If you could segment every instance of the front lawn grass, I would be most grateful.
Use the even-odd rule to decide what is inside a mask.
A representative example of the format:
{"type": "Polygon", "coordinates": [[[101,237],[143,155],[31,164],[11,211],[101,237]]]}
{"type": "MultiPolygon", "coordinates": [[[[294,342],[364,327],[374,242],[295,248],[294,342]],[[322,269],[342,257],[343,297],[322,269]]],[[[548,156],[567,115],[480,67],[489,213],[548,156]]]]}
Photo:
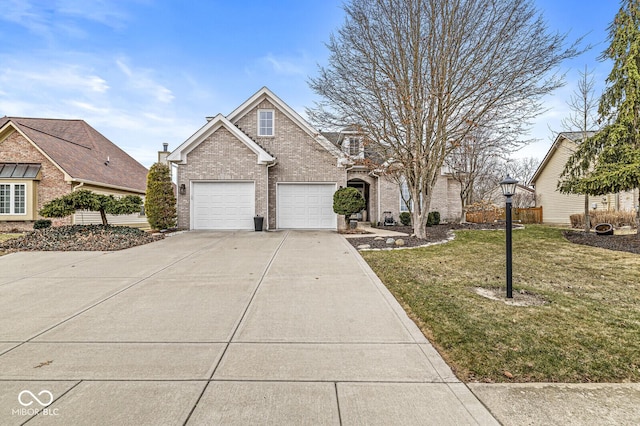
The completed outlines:
{"type": "Polygon", "coordinates": [[[513,306],[478,295],[473,289],[477,287],[488,289],[501,288],[501,294],[505,295],[505,233],[501,231],[457,231],[455,240],[446,244],[411,250],[361,252],[365,259],[463,381],[502,382],[640,382],[640,255],[571,244],[563,238],[561,230],[542,226],[528,226],[513,232],[513,293],[522,291],[540,296],[548,303],[537,306],[513,306]]]}
{"type": "Polygon", "coordinates": [[[24,234],[14,233],[0,233],[0,242],[4,242],[4,241],[22,236],[24,234]]]}
{"type": "MultiPolygon", "coordinates": [[[[12,233],[0,233],[0,243],[1,243],[10,239],[15,238],[22,236],[22,234],[12,233]]],[[[4,255],[5,253],[1,248],[0,251],[0,256],[4,255]]]]}

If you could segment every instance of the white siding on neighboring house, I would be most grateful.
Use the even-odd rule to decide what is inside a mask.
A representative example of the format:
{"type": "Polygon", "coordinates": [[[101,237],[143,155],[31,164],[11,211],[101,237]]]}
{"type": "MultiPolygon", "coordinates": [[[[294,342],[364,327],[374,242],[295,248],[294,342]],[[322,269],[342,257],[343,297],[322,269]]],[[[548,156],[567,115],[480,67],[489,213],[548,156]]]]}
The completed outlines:
{"type": "MultiPolygon", "coordinates": [[[[146,216],[139,213],[133,213],[135,214],[119,215],[113,215],[107,214],[107,221],[109,225],[123,225],[141,228],[148,228],[149,226],[146,216]]],[[[102,224],[101,214],[97,211],[79,210],[72,216],[72,223],[80,225],[102,224]]],[[[112,195],[119,197],[130,194],[123,191],[114,190],[107,188],[89,185],[85,185],[77,188],[89,190],[95,193],[106,195],[112,195]]],[[[140,195],[143,200],[144,203],[144,196],[140,195]]]]}
{"type": "Polygon", "coordinates": [[[557,186],[560,176],[569,157],[573,154],[575,147],[574,143],[562,137],[554,151],[550,156],[546,165],[534,182],[537,200],[537,205],[543,207],[543,217],[544,223],[549,223],[566,224],[570,223],[570,215],[583,212],[584,210],[584,196],[580,195],[564,194],[557,191],[557,186]]]}
{"type": "MultiPolygon", "coordinates": [[[[109,225],[124,225],[136,227],[149,227],[146,216],[141,215],[138,213],[134,214],[124,215],[113,215],[107,214],[107,221],[109,225]]],[[[73,216],[73,223],[79,225],[102,224],[102,220],[99,212],[93,211],[82,210],[76,212],[73,216]]]]}
{"type": "MultiPolygon", "coordinates": [[[[574,132],[566,132],[558,135],[552,147],[545,157],[540,167],[536,172],[532,181],[535,187],[537,206],[543,206],[543,223],[570,224],[570,215],[584,213],[584,195],[568,194],[561,194],[556,188],[565,165],[571,155],[575,152],[576,144],[572,138],[579,140],[581,134],[574,132]]],[[[589,197],[589,206],[591,210],[634,211],[638,202],[638,189],[631,191],[627,191],[616,194],[611,194],[589,197]]]]}

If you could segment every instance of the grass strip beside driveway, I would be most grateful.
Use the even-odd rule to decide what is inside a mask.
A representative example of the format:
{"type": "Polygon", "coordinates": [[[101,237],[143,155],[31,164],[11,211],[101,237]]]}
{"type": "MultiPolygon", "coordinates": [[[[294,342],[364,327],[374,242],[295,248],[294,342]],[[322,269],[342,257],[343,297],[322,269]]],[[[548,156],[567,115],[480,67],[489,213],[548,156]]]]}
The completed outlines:
{"type": "MultiPolygon", "coordinates": [[[[12,233],[0,233],[0,243],[1,243],[10,239],[16,238],[22,236],[22,234],[12,233]]],[[[1,248],[0,251],[0,256],[4,255],[5,253],[1,248]]]]}
{"type": "Polygon", "coordinates": [[[12,233],[0,233],[0,242],[2,242],[10,239],[15,238],[22,236],[22,234],[12,233]]]}
{"type": "Polygon", "coordinates": [[[545,301],[544,305],[514,306],[505,304],[505,233],[500,231],[457,231],[455,240],[446,244],[411,250],[361,252],[365,259],[451,366],[461,380],[487,382],[640,382],[640,255],[571,244],[563,237],[561,230],[542,226],[528,226],[513,233],[513,284],[517,299],[519,292],[536,295],[545,301]],[[501,300],[494,300],[478,295],[477,288],[489,291],[500,288],[501,300]]]}

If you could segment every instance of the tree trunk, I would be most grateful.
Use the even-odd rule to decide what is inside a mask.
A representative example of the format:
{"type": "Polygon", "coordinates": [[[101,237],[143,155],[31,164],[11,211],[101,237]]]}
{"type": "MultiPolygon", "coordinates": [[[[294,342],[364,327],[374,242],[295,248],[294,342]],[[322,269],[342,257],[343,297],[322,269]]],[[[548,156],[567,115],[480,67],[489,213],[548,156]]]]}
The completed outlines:
{"type": "Polygon", "coordinates": [[[104,209],[99,209],[103,226],[107,226],[108,224],[106,214],[104,209]]]}
{"type": "Polygon", "coordinates": [[[591,227],[589,209],[590,208],[589,203],[589,196],[585,194],[584,215],[584,231],[586,232],[590,232],[591,227]]]}
{"type": "MultiPolygon", "coordinates": [[[[431,200],[431,196],[429,192],[428,196],[426,193],[422,198],[422,202],[421,205],[414,202],[414,207],[412,213],[412,220],[414,233],[417,238],[426,239],[427,234],[426,229],[428,218],[428,214],[431,200]]],[[[418,196],[417,199],[421,199],[418,196]]]]}

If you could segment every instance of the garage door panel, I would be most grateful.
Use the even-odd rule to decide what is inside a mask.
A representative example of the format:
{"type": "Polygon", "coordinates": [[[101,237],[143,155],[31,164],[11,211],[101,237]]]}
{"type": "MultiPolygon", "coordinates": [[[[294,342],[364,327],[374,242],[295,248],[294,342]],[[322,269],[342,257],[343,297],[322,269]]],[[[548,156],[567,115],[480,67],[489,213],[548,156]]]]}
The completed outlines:
{"type": "Polygon", "coordinates": [[[278,184],[278,201],[277,205],[278,219],[278,227],[286,229],[336,229],[336,215],[333,211],[333,194],[335,191],[335,184],[278,184]]]}
{"type": "Polygon", "coordinates": [[[192,224],[193,229],[253,229],[253,218],[255,210],[255,186],[253,182],[194,182],[193,187],[192,207],[194,223],[192,224]]]}

